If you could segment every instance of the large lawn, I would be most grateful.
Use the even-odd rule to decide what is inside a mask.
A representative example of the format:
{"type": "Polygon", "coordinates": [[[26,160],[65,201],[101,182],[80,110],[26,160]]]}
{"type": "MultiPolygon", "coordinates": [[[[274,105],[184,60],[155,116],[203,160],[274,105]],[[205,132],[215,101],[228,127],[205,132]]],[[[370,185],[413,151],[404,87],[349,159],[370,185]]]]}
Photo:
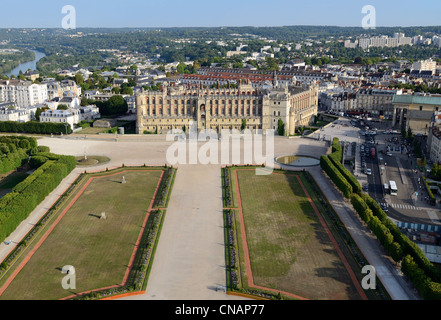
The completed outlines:
{"type": "MultiPolygon", "coordinates": [[[[339,256],[325,229],[320,222],[313,208],[299,182],[296,174],[273,174],[269,176],[257,176],[254,170],[237,170],[250,261],[253,279],[255,285],[287,292],[307,299],[320,300],[333,299],[352,300],[360,298],[345,266],[339,256]]],[[[241,270],[244,287],[248,276],[245,270],[242,242],[242,238],[239,231],[238,242],[241,247],[241,270]]],[[[303,184],[307,186],[307,181],[302,179],[303,184]]]]}
{"type": "Polygon", "coordinates": [[[145,170],[147,171],[134,170],[111,175],[94,178],[81,195],[64,216],[9,286],[0,298],[13,300],[26,299],[34,300],[43,299],[58,299],[67,297],[74,294],[105,287],[122,284],[124,276],[126,272],[150,204],[161,175],[161,171],[145,170]],[[67,291],[62,288],[61,281],[66,275],[61,273],[61,268],[67,265],[75,266],[76,273],[76,290],[67,291]],[[100,217],[102,212],[106,213],[107,219],[101,221],[100,217]],[[123,175],[126,180],[126,184],[121,183],[123,175]]]}

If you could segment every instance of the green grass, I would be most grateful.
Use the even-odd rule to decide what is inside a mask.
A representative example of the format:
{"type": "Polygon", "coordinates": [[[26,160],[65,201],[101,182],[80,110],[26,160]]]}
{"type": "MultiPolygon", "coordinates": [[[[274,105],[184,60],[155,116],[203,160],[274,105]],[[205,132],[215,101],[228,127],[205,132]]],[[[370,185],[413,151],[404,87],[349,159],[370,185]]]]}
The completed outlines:
{"type": "MultiPolygon", "coordinates": [[[[241,192],[243,211],[252,271],[255,284],[269,288],[286,291],[310,299],[339,299],[348,300],[360,298],[344,266],[323,227],[320,223],[309,201],[299,183],[295,174],[275,174],[268,176],[257,176],[254,171],[243,171],[238,171],[239,187],[241,192]]],[[[243,283],[247,283],[247,277],[245,269],[241,235],[237,231],[237,242],[240,247],[239,251],[241,276],[243,283]]],[[[239,221],[236,214],[236,225],[240,226],[239,221]]]]}
{"type": "Polygon", "coordinates": [[[84,161],[84,156],[78,157],[76,157],[78,167],[79,166],[89,166],[107,163],[110,162],[110,158],[103,156],[95,156],[91,155],[93,156],[87,156],[87,161],[84,161]]]}
{"type": "Polygon", "coordinates": [[[97,134],[106,132],[110,129],[108,128],[98,128],[88,127],[90,128],[86,128],[78,132],[72,134],[77,135],[93,134],[97,134]]]}
{"type": "Polygon", "coordinates": [[[75,203],[3,294],[0,299],[11,300],[29,299],[34,300],[49,300],[58,299],[86,291],[114,285],[121,284],[136,242],[160,176],[160,171],[146,171],[133,170],[111,176],[104,176],[93,181],[75,203]],[[67,291],[62,288],[61,281],[64,276],[59,269],[66,265],[73,265],[76,270],[76,290],[67,291]],[[107,220],[99,220],[101,212],[106,212],[107,220]],[[127,184],[121,184],[122,176],[126,177],[127,184]]]}

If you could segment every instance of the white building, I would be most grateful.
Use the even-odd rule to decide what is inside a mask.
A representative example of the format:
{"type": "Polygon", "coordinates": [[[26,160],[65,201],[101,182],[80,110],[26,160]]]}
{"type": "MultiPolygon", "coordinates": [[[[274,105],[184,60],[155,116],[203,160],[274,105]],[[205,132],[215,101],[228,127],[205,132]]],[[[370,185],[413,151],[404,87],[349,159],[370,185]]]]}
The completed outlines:
{"type": "Polygon", "coordinates": [[[358,45],[358,40],[354,41],[356,42],[351,42],[351,40],[346,40],[344,43],[344,47],[347,48],[356,48],[358,45]]]}
{"type": "Polygon", "coordinates": [[[88,106],[83,106],[78,108],[80,112],[80,117],[79,121],[83,121],[83,120],[88,122],[92,121],[101,117],[99,109],[96,105],[90,105],[88,106]]]}
{"type": "Polygon", "coordinates": [[[32,121],[30,112],[28,110],[24,110],[8,108],[1,108],[0,111],[0,121],[7,121],[24,122],[32,121]]]}
{"type": "Polygon", "coordinates": [[[434,45],[440,47],[441,49],[441,37],[439,36],[434,36],[432,39],[432,41],[434,45]]]}
{"type": "Polygon", "coordinates": [[[412,70],[423,71],[432,71],[432,73],[435,73],[437,65],[436,61],[432,60],[433,59],[430,59],[426,60],[418,61],[412,64],[411,72],[412,70]]]}
{"type": "Polygon", "coordinates": [[[0,101],[5,102],[13,102],[19,107],[24,107],[33,106],[37,104],[41,104],[48,99],[48,92],[46,84],[34,84],[28,81],[10,80],[0,80],[0,101]]]}
{"type": "Polygon", "coordinates": [[[41,113],[40,118],[40,122],[45,122],[58,123],[67,124],[73,130],[75,125],[79,123],[81,121],[80,118],[80,113],[81,113],[79,109],[69,109],[67,110],[48,110],[44,112],[41,113]]]}

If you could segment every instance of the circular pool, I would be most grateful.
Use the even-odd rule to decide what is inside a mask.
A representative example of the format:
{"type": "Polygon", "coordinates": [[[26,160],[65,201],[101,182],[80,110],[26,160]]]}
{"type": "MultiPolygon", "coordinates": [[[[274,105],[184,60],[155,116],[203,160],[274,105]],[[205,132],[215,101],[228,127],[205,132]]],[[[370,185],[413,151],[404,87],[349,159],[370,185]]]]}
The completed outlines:
{"type": "Polygon", "coordinates": [[[291,155],[287,156],[283,156],[276,159],[276,160],[279,164],[296,167],[307,167],[316,166],[320,165],[320,160],[312,157],[306,156],[291,155]]]}

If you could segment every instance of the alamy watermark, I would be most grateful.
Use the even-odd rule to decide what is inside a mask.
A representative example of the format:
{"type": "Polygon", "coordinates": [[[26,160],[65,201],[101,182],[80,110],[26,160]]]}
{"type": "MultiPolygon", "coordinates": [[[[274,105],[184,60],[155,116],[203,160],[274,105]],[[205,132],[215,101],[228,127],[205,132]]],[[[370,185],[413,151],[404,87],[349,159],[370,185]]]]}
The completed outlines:
{"type": "Polygon", "coordinates": [[[73,266],[67,265],[62,268],[61,273],[64,274],[68,274],[62,279],[61,284],[63,289],[66,290],[75,290],[76,288],[76,274],[75,269],[73,266]]]}
{"type": "Polygon", "coordinates": [[[172,130],[167,133],[166,140],[168,142],[175,141],[167,150],[166,159],[169,165],[182,165],[187,164],[194,165],[198,164],[207,165],[234,165],[247,164],[264,165],[264,169],[256,169],[256,175],[269,175],[273,172],[274,166],[274,130],[269,130],[253,132],[247,129],[241,132],[236,129],[221,130],[220,135],[214,130],[209,129],[198,131],[196,122],[190,122],[188,135],[182,130],[172,130]]]}
{"type": "Polygon", "coordinates": [[[62,18],[61,24],[62,28],[66,30],[71,30],[76,29],[76,10],[74,6],[70,5],[64,5],[62,9],[61,13],[66,15],[62,18]]]}
{"type": "Polygon", "coordinates": [[[366,265],[368,266],[364,266],[362,270],[362,274],[367,274],[362,280],[362,288],[365,290],[375,290],[376,288],[376,268],[370,265],[366,265]]]}
{"type": "Polygon", "coordinates": [[[371,5],[367,5],[362,8],[362,14],[366,14],[365,15],[362,20],[361,24],[363,29],[367,30],[372,29],[372,30],[376,29],[376,8],[371,5]]]}

